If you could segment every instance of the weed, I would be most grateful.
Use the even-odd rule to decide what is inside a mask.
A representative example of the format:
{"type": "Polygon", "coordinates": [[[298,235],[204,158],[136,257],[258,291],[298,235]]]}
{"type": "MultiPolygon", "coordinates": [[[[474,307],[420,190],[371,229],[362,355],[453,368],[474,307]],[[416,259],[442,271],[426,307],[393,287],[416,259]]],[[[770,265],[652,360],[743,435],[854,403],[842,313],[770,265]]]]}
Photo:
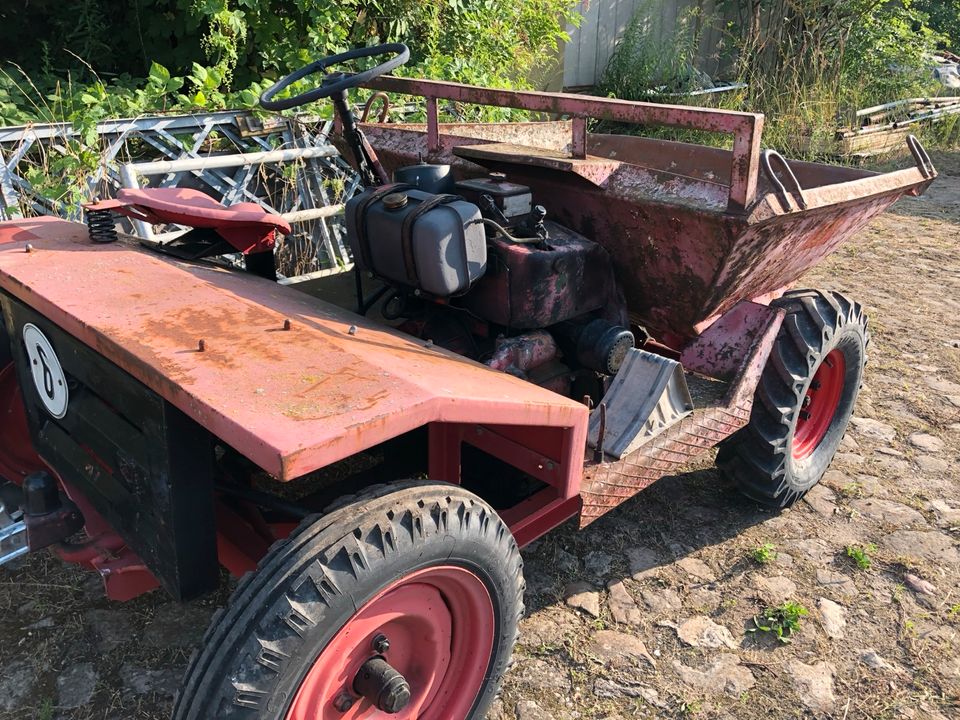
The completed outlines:
{"type": "Polygon", "coordinates": [[[846,551],[847,556],[852,559],[860,570],[869,570],[872,565],[871,553],[875,553],[877,549],[874,544],[870,543],[863,546],[847,546],[846,551]]]}
{"type": "Polygon", "coordinates": [[[753,550],[751,554],[752,559],[759,565],[767,565],[776,559],[777,555],[774,543],[764,543],[753,550]]]}
{"type": "Polygon", "coordinates": [[[780,642],[785,643],[791,642],[790,637],[799,631],[801,627],[801,617],[808,615],[808,610],[799,603],[789,601],[775,608],[768,608],[753,618],[754,628],[749,629],[748,632],[763,632],[775,635],[780,642]]]}
{"type": "Polygon", "coordinates": [[[947,610],[947,614],[948,618],[953,619],[960,617],[960,603],[958,603],[953,605],[947,610]]]}
{"type": "Polygon", "coordinates": [[[840,489],[841,495],[848,498],[859,498],[863,496],[863,485],[858,482],[851,482],[840,489]]]}
{"type": "Polygon", "coordinates": [[[37,720],[53,720],[55,706],[53,700],[47,696],[42,701],[37,711],[37,720]]]}

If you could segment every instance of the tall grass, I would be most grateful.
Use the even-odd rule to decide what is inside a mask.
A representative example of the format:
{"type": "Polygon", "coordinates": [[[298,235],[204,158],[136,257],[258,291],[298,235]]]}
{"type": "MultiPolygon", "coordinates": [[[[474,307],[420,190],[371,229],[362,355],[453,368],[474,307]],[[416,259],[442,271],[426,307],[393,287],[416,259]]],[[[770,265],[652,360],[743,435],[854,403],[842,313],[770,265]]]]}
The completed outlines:
{"type": "MultiPolygon", "coordinates": [[[[765,144],[795,157],[815,158],[834,153],[837,131],[854,124],[857,109],[898,99],[935,94],[941,90],[931,73],[930,54],[948,39],[928,26],[928,17],[905,3],[890,3],[883,0],[722,0],[715,16],[705,17],[696,9],[683,13],[673,29],[659,26],[659,2],[648,0],[641,5],[607,67],[599,89],[605,93],[628,99],[663,101],[663,91],[694,90],[703,80],[692,70],[700,56],[718,58],[725,78],[747,84],[746,90],[710,96],[708,102],[724,108],[765,113],[766,117],[765,144]],[[716,49],[701,46],[706,26],[719,31],[722,41],[716,49]]],[[[723,145],[730,142],[721,136],[657,130],[656,135],[723,145]]]]}

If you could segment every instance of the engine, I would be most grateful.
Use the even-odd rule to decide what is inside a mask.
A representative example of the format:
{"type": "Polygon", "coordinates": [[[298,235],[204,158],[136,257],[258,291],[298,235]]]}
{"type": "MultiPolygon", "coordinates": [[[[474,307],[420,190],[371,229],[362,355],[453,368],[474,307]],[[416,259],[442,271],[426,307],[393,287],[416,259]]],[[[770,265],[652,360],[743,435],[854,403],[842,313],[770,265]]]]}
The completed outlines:
{"type": "Polygon", "coordinates": [[[625,307],[608,253],[601,245],[547,218],[546,207],[535,203],[531,189],[499,175],[453,182],[449,166],[420,164],[397,170],[392,184],[368,189],[347,202],[346,215],[348,237],[357,266],[387,283],[393,290],[381,307],[382,316],[409,333],[571,397],[599,399],[636,339],[627,326],[625,307]]]}

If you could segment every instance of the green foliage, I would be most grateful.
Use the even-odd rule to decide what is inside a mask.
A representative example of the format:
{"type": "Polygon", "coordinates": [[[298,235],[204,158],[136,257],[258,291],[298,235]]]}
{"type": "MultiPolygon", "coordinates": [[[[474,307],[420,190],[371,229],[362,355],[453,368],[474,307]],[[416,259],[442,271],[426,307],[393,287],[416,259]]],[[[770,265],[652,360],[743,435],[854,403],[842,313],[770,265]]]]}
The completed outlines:
{"type": "Polygon", "coordinates": [[[603,95],[632,100],[653,100],[668,94],[703,89],[708,78],[694,68],[700,38],[700,25],[697,21],[701,14],[700,7],[695,7],[682,13],[675,28],[669,33],[663,24],[660,2],[653,0],[644,0],[639,5],[623,36],[607,64],[598,89],[603,95]]]}
{"type": "Polygon", "coordinates": [[[831,151],[834,134],[839,126],[850,126],[859,108],[906,97],[929,94],[938,90],[927,58],[942,38],[928,26],[926,16],[913,6],[911,0],[894,3],[868,0],[760,0],[761,12],[747,19],[747,0],[726,0],[728,10],[733,5],[744,22],[728,28],[732,45],[738,50],[737,73],[749,87],[746,103],[750,108],[768,114],[768,144],[790,153],[814,156],[831,151]]]}
{"type": "Polygon", "coordinates": [[[918,10],[908,0],[900,4],[891,4],[864,16],[851,31],[839,78],[840,103],[843,108],[859,108],[880,102],[929,94],[938,89],[932,74],[933,65],[929,55],[946,38],[927,25],[927,16],[918,10]]]}
{"type": "Polygon", "coordinates": [[[76,208],[83,202],[90,200],[87,179],[99,169],[102,149],[99,145],[98,123],[107,119],[138,116],[161,111],[202,111],[226,107],[251,108],[255,106],[260,89],[257,85],[235,94],[222,91],[222,75],[218,69],[195,64],[187,76],[174,76],[163,66],[153,63],[145,80],[134,87],[115,81],[107,83],[98,78],[89,84],[77,86],[69,76],[65,83],[58,83],[44,92],[19,68],[9,72],[0,69],[0,126],[37,122],[71,123],[79,136],[64,139],[58,153],[46,153],[39,144],[20,162],[20,170],[36,192],[51,201],[76,208]]]}
{"type": "Polygon", "coordinates": [[[37,710],[37,720],[50,720],[54,717],[56,705],[50,697],[44,697],[37,710]]]}
{"type": "MultiPolygon", "coordinates": [[[[23,160],[20,168],[37,191],[51,200],[74,206],[88,198],[84,178],[98,170],[97,125],[101,120],[165,112],[209,111],[227,108],[256,109],[260,93],[281,76],[322,56],[382,42],[404,41],[412,48],[411,61],[401,73],[494,86],[527,86],[532,73],[554,61],[567,23],[575,21],[574,0],[448,0],[424,3],[419,0],[157,0],[78,0],[72,4],[53,0],[18,0],[0,4],[0,45],[10,51],[0,69],[0,125],[51,122],[72,123],[80,137],[63,142],[63,152],[54,157],[37,151],[23,160]],[[17,42],[27,35],[35,42],[17,42]]],[[[493,120],[516,116],[518,112],[457,106],[457,117],[493,120]]],[[[308,78],[285,91],[293,95],[315,85],[320,78],[308,78]]],[[[329,118],[330,103],[320,103],[306,110],[329,118]]]]}
{"type": "Polygon", "coordinates": [[[781,643],[789,643],[791,637],[801,629],[801,618],[809,613],[803,605],[789,601],[778,607],[774,608],[767,608],[761,613],[753,618],[754,628],[750,628],[747,632],[761,632],[773,634],[781,643]]]}
{"type": "Polygon", "coordinates": [[[154,63],[170,68],[173,76],[188,76],[196,64],[217,70],[221,91],[274,79],[317,58],[355,47],[395,41],[408,42],[413,52],[409,71],[431,70],[431,77],[502,86],[524,85],[531,73],[555,60],[559,43],[566,39],[565,26],[579,17],[573,12],[574,0],[446,0],[437,3],[418,0],[160,0],[151,4],[141,0],[79,0],[73,4],[49,0],[17,1],[0,8],[0,45],[13,50],[6,58],[22,68],[44,90],[70,74],[80,83],[107,76],[126,88],[138,85],[135,79],[146,75],[154,63]],[[26,30],[36,41],[32,43],[16,42],[26,30]]]}
{"type": "MultiPolygon", "coordinates": [[[[932,76],[931,52],[951,42],[949,32],[960,38],[960,13],[943,8],[960,8],[960,0],[727,0],[717,0],[714,15],[705,15],[696,8],[679,20],[674,33],[662,27],[658,16],[659,4],[646,0],[612,57],[603,78],[602,92],[629,99],[665,100],[664,93],[694,90],[705,81],[689,69],[703,60],[720,68],[720,76],[747,84],[747,90],[710,96],[710,102],[732,109],[765,113],[765,144],[795,157],[812,157],[832,153],[837,129],[853,125],[857,109],[903,98],[936,94],[942,89],[932,76]],[[704,47],[702,41],[707,27],[718,31],[722,39],[716,47],[704,47]]],[[[697,142],[729,144],[729,137],[679,131],[655,131],[656,135],[697,142]]]]}
{"type": "MultiPolygon", "coordinates": [[[[18,4],[0,8],[0,42],[15,50],[7,67],[0,66],[0,125],[40,121],[94,122],[105,117],[133,116],[153,112],[255,107],[261,91],[282,75],[317,58],[355,47],[402,40],[410,45],[413,57],[401,73],[493,86],[527,86],[533,73],[556,60],[560,41],[566,40],[565,25],[578,19],[573,10],[574,0],[449,0],[433,3],[410,0],[173,0],[147,4],[142,0],[80,0],[75,4],[36,0],[27,11],[18,4]],[[26,25],[37,39],[30,52],[20,52],[26,44],[13,41],[26,25]]],[[[458,107],[460,114],[490,121],[513,114],[458,107]]],[[[311,77],[286,91],[293,95],[319,80],[311,77]]],[[[309,111],[324,114],[330,111],[325,103],[309,111]]]]}
{"type": "Polygon", "coordinates": [[[863,546],[847,546],[846,550],[846,554],[857,566],[861,570],[870,570],[872,563],[871,554],[877,551],[877,547],[871,543],[863,546]]]}
{"type": "Polygon", "coordinates": [[[943,35],[945,45],[955,52],[960,49],[960,0],[914,0],[912,7],[921,12],[926,14],[929,26],[943,35]]]}
{"type": "Polygon", "coordinates": [[[753,550],[751,554],[752,559],[759,565],[766,565],[774,561],[777,557],[776,546],[771,543],[764,543],[753,550]]]}

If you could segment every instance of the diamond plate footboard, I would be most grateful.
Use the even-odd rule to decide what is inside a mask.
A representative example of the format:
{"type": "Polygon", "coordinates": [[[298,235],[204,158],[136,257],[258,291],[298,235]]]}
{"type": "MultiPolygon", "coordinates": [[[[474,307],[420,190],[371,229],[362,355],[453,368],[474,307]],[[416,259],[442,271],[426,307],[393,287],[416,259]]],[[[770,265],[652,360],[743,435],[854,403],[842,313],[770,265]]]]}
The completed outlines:
{"type": "MultiPolygon", "coordinates": [[[[588,461],[585,467],[580,493],[582,501],[580,528],[585,527],[662,477],[677,473],[699,456],[746,425],[750,416],[755,388],[772,348],[783,318],[783,311],[750,303],[754,322],[749,330],[753,338],[748,351],[725,395],[719,400],[705,402],[691,414],[629,455],[617,461],[597,463],[588,461]]],[[[705,334],[704,340],[716,341],[705,334]]],[[[743,335],[730,341],[742,341],[743,335]]]]}

